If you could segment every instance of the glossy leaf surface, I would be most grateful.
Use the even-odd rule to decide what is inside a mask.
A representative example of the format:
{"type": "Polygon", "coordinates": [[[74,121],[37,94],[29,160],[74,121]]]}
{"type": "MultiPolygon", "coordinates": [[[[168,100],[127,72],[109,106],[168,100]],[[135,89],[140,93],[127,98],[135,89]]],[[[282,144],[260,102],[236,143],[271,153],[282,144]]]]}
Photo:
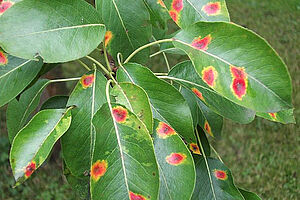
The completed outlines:
{"type": "MultiPolygon", "coordinates": [[[[107,47],[108,52],[116,59],[117,53],[122,53],[123,57],[125,58],[131,54],[135,49],[148,43],[150,38],[152,34],[150,23],[150,17],[147,9],[143,1],[144,0],[104,0],[106,1],[99,1],[102,2],[102,18],[107,28],[107,31],[105,37],[105,43],[107,47]]],[[[136,55],[135,59],[144,61],[149,55],[149,48],[136,55]]]]}
{"type": "Polygon", "coordinates": [[[160,173],[160,192],[159,199],[164,200],[183,199],[190,199],[195,185],[195,168],[194,164],[193,159],[190,152],[178,134],[174,130],[170,129],[168,124],[155,120],[153,136],[154,138],[154,147],[160,173]]]}
{"type": "Polygon", "coordinates": [[[19,100],[15,99],[12,100],[8,105],[6,115],[8,135],[11,144],[15,136],[19,131],[28,121],[30,116],[33,112],[38,106],[40,101],[40,98],[41,94],[48,84],[49,84],[49,80],[43,79],[38,81],[33,85],[33,86],[28,89],[20,96],[19,100]]]}
{"type": "Polygon", "coordinates": [[[127,109],[119,104],[104,104],[94,117],[93,122],[96,132],[96,140],[93,154],[91,172],[91,196],[93,200],[102,200],[121,199],[128,200],[139,199],[143,200],[148,199],[157,199],[159,187],[159,174],[156,159],[155,159],[153,143],[149,133],[144,124],[132,113],[127,109]]]}
{"type": "Polygon", "coordinates": [[[48,109],[61,109],[66,108],[66,107],[68,100],[69,97],[67,96],[54,96],[50,98],[45,102],[44,102],[41,108],[41,110],[48,109]]]}
{"type": "Polygon", "coordinates": [[[187,61],[180,63],[173,67],[168,76],[171,77],[170,79],[175,81],[189,89],[194,92],[197,97],[205,103],[205,105],[213,111],[226,118],[228,118],[243,124],[248,123],[254,120],[255,116],[255,112],[239,105],[228,99],[224,97],[220,94],[209,87],[201,78],[197,73],[191,62],[187,61]]]}
{"type": "Polygon", "coordinates": [[[293,109],[288,109],[290,110],[286,110],[280,111],[276,113],[263,113],[257,112],[256,115],[263,118],[276,122],[279,122],[285,124],[294,123],[294,124],[296,123],[295,118],[293,113],[293,109]]]}
{"type": "Polygon", "coordinates": [[[196,134],[198,134],[199,139],[201,143],[204,153],[202,151],[200,147],[201,155],[203,155],[205,154],[206,157],[209,157],[211,154],[211,147],[207,137],[206,138],[206,134],[203,129],[203,128],[198,125],[196,128],[196,134]]]}
{"type": "Polygon", "coordinates": [[[132,83],[120,83],[119,86],[117,85],[112,89],[111,95],[115,97],[117,103],[121,104],[125,106],[139,118],[146,126],[149,132],[152,133],[153,129],[153,122],[152,111],[150,105],[149,99],[147,95],[144,90],[140,87],[132,83]]]}
{"type": "Polygon", "coordinates": [[[88,172],[90,168],[91,152],[92,138],[93,134],[92,127],[92,120],[93,116],[96,112],[106,101],[105,92],[106,79],[100,72],[96,71],[92,71],[82,76],[69,98],[67,106],[77,106],[72,111],[73,120],[71,126],[67,132],[61,139],[63,155],[66,165],[74,176],[82,177],[88,172]]]}
{"type": "Polygon", "coordinates": [[[130,81],[138,85],[144,89],[149,97],[154,117],[158,119],[167,123],[174,128],[176,132],[186,139],[190,143],[195,143],[196,139],[193,130],[193,123],[191,113],[187,103],[183,97],[178,90],[168,83],[159,79],[148,69],[138,64],[130,63],[125,65],[125,72],[120,69],[118,70],[117,79],[122,82],[126,81],[130,81]]]}
{"type": "Polygon", "coordinates": [[[12,55],[27,59],[32,59],[37,55],[41,56],[46,63],[66,62],[80,58],[85,56],[92,52],[100,43],[103,40],[105,32],[105,25],[98,23],[102,20],[96,10],[89,4],[82,0],[45,0],[41,1],[37,0],[25,0],[17,3],[5,12],[0,19],[0,46],[6,51],[12,55]]]}
{"type": "Polygon", "coordinates": [[[204,158],[201,156],[194,156],[196,171],[197,180],[196,181],[196,185],[192,199],[193,200],[205,199],[218,200],[228,199],[229,200],[245,200],[241,194],[238,189],[234,185],[232,176],[230,170],[223,164],[219,161],[215,159],[211,158],[207,158],[208,166],[208,170],[204,158]],[[210,178],[209,176],[208,172],[210,174],[210,178]]]}
{"type": "Polygon", "coordinates": [[[200,0],[202,1],[196,0],[165,0],[164,2],[170,15],[174,22],[176,22],[179,27],[185,28],[192,24],[196,22],[203,21],[230,21],[228,11],[226,5],[225,0],[200,0]]]}
{"type": "Polygon", "coordinates": [[[285,109],[292,108],[291,97],[291,83],[289,74],[284,63],[268,43],[257,35],[244,28],[231,23],[219,22],[199,22],[184,30],[175,35],[174,47],[184,50],[190,58],[196,70],[203,80],[210,88],[232,101],[242,106],[261,112],[276,112],[285,109]]]}
{"type": "Polygon", "coordinates": [[[45,110],[38,113],[16,136],[13,141],[10,154],[10,162],[11,166],[17,185],[21,183],[31,176],[31,175],[46,159],[51,151],[52,148],[58,139],[66,132],[69,127],[71,123],[71,111],[72,107],[67,109],[57,109],[45,110]]]}
{"type": "Polygon", "coordinates": [[[43,64],[41,60],[37,61],[21,59],[4,53],[0,49],[0,83],[1,87],[0,92],[0,107],[4,105],[14,98],[25,89],[36,76],[39,72],[43,64]]]}
{"type": "Polygon", "coordinates": [[[245,200],[261,200],[261,198],[257,195],[251,192],[238,188],[240,192],[243,196],[245,200]]]}

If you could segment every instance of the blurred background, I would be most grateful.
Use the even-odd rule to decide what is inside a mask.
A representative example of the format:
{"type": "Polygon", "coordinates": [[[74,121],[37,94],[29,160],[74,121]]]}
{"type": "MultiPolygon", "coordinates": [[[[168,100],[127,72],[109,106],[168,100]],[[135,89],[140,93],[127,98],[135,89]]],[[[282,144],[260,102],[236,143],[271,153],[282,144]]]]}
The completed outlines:
{"type": "MultiPolygon", "coordinates": [[[[266,39],[280,55],[288,66],[293,82],[293,100],[297,125],[283,125],[258,118],[248,125],[240,125],[229,120],[225,121],[222,138],[212,144],[217,150],[225,163],[231,170],[238,186],[257,193],[262,199],[275,200],[295,200],[300,198],[299,180],[300,158],[300,128],[299,124],[300,112],[300,64],[300,0],[226,0],[232,21],[254,31],[266,39]]],[[[66,200],[78,199],[77,195],[73,193],[62,174],[62,165],[59,145],[57,145],[47,163],[43,165],[33,177],[24,184],[15,189],[11,187],[14,183],[8,160],[8,154],[10,146],[7,136],[5,124],[5,113],[6,107],[0,109],[0,200],[66,200]]],[[[49,79],[66,77],[77,77],[85,72],[78,62],[71,62],[58,66],[44,76],[49,79]]],[[[75,83],[61,84],[51,84],[42,96],[42,102],[52,95],[69,94],[75,83]]],[[[156,56],[146,65],[161,72],[165,64],[162,56],[156,56]]],[[[169,56],[171,66],[180,60],[184,60],[184,57],[169,56]]],[[[95,51],[92,56],[101,59],[101,52],[95,51]]],[[[82,60],[90,64],[87,60],[82,60]]]]}

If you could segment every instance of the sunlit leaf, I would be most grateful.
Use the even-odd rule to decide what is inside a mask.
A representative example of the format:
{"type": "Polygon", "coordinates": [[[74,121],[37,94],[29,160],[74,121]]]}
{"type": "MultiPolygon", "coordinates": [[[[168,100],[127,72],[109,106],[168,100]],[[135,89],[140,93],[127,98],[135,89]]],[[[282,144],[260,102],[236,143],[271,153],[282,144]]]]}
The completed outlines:
{"type": "Polygon", "coordinates": [[[257,112],[256,115],[263,118],[276,122],[279,122],[285,124],[294,123],[294,124],[296,123],[295,118],[293,112],[294,109],[288,109],[290,110],[286,110],[280,111],[276,113],[265,113],[257,112]]]}

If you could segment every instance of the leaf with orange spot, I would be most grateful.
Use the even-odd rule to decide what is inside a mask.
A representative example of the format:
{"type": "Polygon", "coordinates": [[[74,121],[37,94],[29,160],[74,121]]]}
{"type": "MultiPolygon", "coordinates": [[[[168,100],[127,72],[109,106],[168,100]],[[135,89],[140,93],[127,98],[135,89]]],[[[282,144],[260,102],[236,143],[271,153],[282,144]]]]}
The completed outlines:
{"type": "Polygon", "coordinates": [[[286,66],[276,52],[270,46],[266,41],[256,34],[242,27],[232,23],[222,22],[215,22],[211,23],[205,22],[198,22],[181,31],[174,37],[173,45],[177,48],[185,52],[189,57],[195,70],[210,87],[219,95],[234,103],[257,112],[277,112],[283,110],[292,109],[291,95],[292,87],[289,73],[286,66]],[[200,36],[202,37],[210,35],[212,39],[206,49],[200,49],[193,45],[194,39],[200,36]],[[214,77],[212,71],[217,72],[217,77],[214,77]]]}
{"type": "Polygon", "coordinates": [[[225,1],[226,0],[200,0],[202,1],[196,0],[164,0],[164,2],[168,11],[174,13],[178,16],[176,22],[177,23],[179,27],[183,28],[183,29],[196,22],[203,21],[230,21],[229,16],[229,15],[225,1]]]}
{"type": "Polygon", "coordinates": [[[216,159],[212,158],[207,158],[207,166],[204,157],[200,156],[194,156],[197,177],[195,189],[193,195],[191,199],[193,200],[200,199],[213,199],[211,200],[229,199],[244,200],[243,196],[234,184],[232,175],[230,171],[223,163],[216,159]]]}
{"type": "Polygon", "coordinates": [[[285,124],[295,124],[296,122],[293,111],[295,110],[293,109],[288,109],[290,110],[286,110],[280,111],[276,113],[265,113],[257,112],[256,115],[265,119],[267,119],[271,121],[277,122],[285,124]]]}
{"type": "Polygon", "coordinates": [[[90,179],[90,184],[91,198],[95,200],[109,200],[122,198],[129,199],[129,196],[132,200],[139,199],[143,199],[147,200],[154,199],[158,199],[159,181],[159,173],[154,151],[152,140],[149,132],[146,127],[138,117],[127,108],[122,105],[114,103],[110,104],[106,103],[98,110],[93,119],[93,124],[95,128],[96,138],[92,155],[91,165],[92,167],[92,175],[90,179]],[[122,114],[126,109],[126,120],[119,123],[119,119],[114,113],[114,109],[122,110],[122,114]],[[99,166],[95,173],[93,170],[97,165],[99,166]],[[98,173],[99,177],[94,175],[98,173]]]}
{"type": "Polygon", "coordinates": [[[155,153],[159,167],[160,177],[160,190],[159,199],[169,200],[176,199],[189,199],[193,191],[194,186],[195,182],[195,178],[194,163],[191,154],[182,140],[176,132],[168,137],[162,138],[159,131],[163,122],[159,121],[155,119],[153,136],[154,138],[154,145],[155,153]],[[177,189],[180,188],[180,190],[177,189]]]}
{"type": "Polygon", "coordinates": [[[38,167],[40,167],[47,158],[57,140],[67,131],[70,126],[71,122],[71,111],[72,107],[65,109],[54,109],[44,110],[35,115],[31,121],[17,134],[13,141],[10,153],[10,162],[13,174],[17,183],[16,182],[16,186],[20,184],[30,177],[38,167]]]}

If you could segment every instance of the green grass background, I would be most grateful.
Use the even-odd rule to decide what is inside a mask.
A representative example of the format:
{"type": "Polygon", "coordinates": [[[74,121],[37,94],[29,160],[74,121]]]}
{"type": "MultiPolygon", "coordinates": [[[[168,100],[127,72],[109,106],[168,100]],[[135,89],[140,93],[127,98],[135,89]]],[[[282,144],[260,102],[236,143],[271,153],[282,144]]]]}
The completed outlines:
{"type": "MultiPolygon", "coordinates": [[[[295,107],[296,125],[282,125],[258,118],[249,125],[240,125],[228,120],[225,123],[222,139],[213,142],[213,144],[223,159],[225,163],[231,170],[234,176],[236,184],[241,187],[257,193],[264,199],[275,200],[295,200],[300,198],[299,180],[300,132],[299,122],[300,114],[300,96],[299,92],[300,82],[300,71],[299,66],[300,56],[299,52],[300,38],[300,1],[296,0],[227,0],[227,4],[231,15],[231,20],[252,30],[266,38],[284,60],[288,67],[292,77],[293,83],[293,102],[295,107]]],[[[78,199],[78,197],[73,193],[62,175],[61,164],[61,160],[51,160],[38,170],[29,181],[15,189],[10,188],[14,183],[8,161],[9,144],[4,124],[5,120],[5,109],[1,109],[1,120],[0,145],[0,200],[66,200],[78,199]]],[[[72,74],[72,71],[65,66],[63,68],[65,74],[72,74]]],[[[163,63],[162,59],[157,57],[155,61],[149,63],[163,63]]]]}

